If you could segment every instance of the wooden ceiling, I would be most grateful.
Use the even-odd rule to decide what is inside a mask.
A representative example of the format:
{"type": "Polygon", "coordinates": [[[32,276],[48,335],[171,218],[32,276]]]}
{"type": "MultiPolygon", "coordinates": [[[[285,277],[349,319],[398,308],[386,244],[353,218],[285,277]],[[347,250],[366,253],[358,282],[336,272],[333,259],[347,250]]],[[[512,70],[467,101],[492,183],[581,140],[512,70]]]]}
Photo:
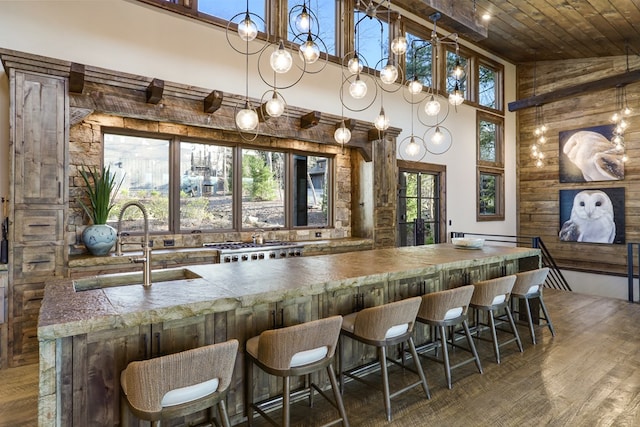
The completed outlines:
{"type": "Polygon", "coordinates": [[[445,16],[438,22],[438,26],[456,32],[463,38],[516,64],[544,60],[559,60],[626,55],[625,46],[628,41],[631,55],[640,55],[640,0],[476,0],[474,9],[474,0],[396,0],[391,3],[426,18],[436,11],[441,11],[445,16]],[[483,23],[480,18],[486,11],[492,16],[488,23],[483,23]],[[475,23],[469,23],[469,15],[475,16],[475,23]],[[487,36],[483,39],[482,26],[486,29],[487,36]]]}

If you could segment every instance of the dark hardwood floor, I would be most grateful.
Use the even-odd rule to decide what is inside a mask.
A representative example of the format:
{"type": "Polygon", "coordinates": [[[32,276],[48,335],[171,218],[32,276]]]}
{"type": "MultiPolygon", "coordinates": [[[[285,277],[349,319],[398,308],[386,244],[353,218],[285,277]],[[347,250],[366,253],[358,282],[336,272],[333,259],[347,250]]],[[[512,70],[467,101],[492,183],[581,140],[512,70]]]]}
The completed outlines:
{"type": "MultiPolygon", "coordinates": [[[[392,400],[393,422],[385,422],[382,399],[379,393],[356,382],[346,384],[344,399],[351,426],[541,426],[640,426],[640,304],[630,304],[625,301],[545,289],[545,298],[558,334],[553,339],[548,329],[538,331],[538,344],[532,346],[526,327],[520,327],[525,353],[519,353],[514,343],[502,348],[502,364],[496,365],[489,343],[479,342],[479,348],[485,374],[479,375],[472,363],[454,371],[453,390],[447,390],[442,366],[426,360],[422,360],[433,397],[428,401],[418,388],[392,400]]],[[[37,366],[28,366],[0,371],[0,426],[37,425],[37,366]]],[[[334,409],[318,397],[315,406],[311,411],[302,401],[295,404],[292,415],[292,425],[307,426],[320,425],[334,417],[334,409]]],[[[392,367],[392,388],[413,380],[411,374],[392,367]]],[[[261,427],[268,424],[258,417],[254,425],[261,427]]]]}

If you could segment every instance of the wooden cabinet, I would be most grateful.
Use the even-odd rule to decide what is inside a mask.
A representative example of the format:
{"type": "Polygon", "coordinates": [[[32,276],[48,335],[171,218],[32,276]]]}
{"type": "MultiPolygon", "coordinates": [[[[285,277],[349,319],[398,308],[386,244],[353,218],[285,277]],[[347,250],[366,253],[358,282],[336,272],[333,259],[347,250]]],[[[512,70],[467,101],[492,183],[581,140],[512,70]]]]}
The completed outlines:
{"type": "Polygon", "coordinates": [[[11,366],[38,362],[37,338],[37,317],[43,294],[44,280],[65,277],[67,253],[64,240],[65,217],[67,206],[67,159],[68,121],[67,82],[65,78],[11,69],[9,73],[11,94],[10,115],[11,129],[10,138],[11,158],[10,209],[9,307],[8,344],[9,362],[11,366]]]}

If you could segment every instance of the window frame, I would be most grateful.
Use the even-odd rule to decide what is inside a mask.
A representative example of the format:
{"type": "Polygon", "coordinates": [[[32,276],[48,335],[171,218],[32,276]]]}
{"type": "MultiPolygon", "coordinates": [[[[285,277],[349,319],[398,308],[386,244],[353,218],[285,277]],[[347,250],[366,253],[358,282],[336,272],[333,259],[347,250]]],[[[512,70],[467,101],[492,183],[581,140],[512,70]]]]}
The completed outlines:
{"type": "Polygon", "coordinates": [[[476,181],[476,221],[501,221],[505,219],[505,181],[504,177],[505,173],[504,158],[504,117],[478,110],[476,112],[476,162],[477,166],[476,181]],[[496,160],[493,162],[480,159],[480,125],[482,121],[494,123],[496,125],[495,136],[495,146],[496,160]],[[480,187],[482,175],[489,175],[496,176],[495,203],[496,214],[483,214],[481,211],[481,191],[480,187]]]}
{"type": "Polygon", "coordinates": [[[169,176],[168,205],[169,212],[168,229],[149,232],[153,235],[164,235],[168,234],[185,235],[196,233],[214,233],[247,232],[258,228],[245,228],[242,224],[242,173],[233,173],[232,180],[234,189],[232,195],[232,227],[216,229],[212,228],[184,229],[180,227],[180,181],[181,173],[179,163],[181,143],[206,144],[228,147],[232,148],[232,163],[235,171],[242,171],[242,149],[265,151],[271,151],[283,153],[285,178],[284,187],[284,225],[280,227],[268,228],[269,231],[275,231],[319,229],[329,229],[335,227],[335,178],[336,164],[335,155],[328,153],[307,151],[282,147],[275,147],[229,141],[223,141],[157,132],[150,132],[119,128],[105,127],[101,129],[101,160],[104,164],[104,135],[109,134],[134,137],[144,137],[169,141],[168,158],[168,172],[169,176]],[[327,221],[326,225],[306,225],[294,226],[293,163],[292,159],[295,155],[311,157],[321,157],[327,159],[327,221]]]}

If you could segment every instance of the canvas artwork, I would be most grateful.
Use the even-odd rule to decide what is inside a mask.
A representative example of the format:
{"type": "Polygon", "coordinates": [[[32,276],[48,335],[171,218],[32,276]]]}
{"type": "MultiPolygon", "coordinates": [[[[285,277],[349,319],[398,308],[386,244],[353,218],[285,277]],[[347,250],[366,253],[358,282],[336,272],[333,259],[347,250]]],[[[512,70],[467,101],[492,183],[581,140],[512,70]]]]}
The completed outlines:
{"type": "Polygon", "coordinates": [[[600,189],[582,189],[560,190],[560,226],[559,237],[561,241],[619,244],[625,243],[625,197],[624,188],[604,188],[600,189]]]}
{"type": "Polygon", "coordinates": [[[567,183],[601,181],[624,180],[624,164],[622,160],[623,153],[616,150],[614,145],[611,141],[614,125],[603,125],[559,132],[559,179],[561,183],[567,183]]]}

